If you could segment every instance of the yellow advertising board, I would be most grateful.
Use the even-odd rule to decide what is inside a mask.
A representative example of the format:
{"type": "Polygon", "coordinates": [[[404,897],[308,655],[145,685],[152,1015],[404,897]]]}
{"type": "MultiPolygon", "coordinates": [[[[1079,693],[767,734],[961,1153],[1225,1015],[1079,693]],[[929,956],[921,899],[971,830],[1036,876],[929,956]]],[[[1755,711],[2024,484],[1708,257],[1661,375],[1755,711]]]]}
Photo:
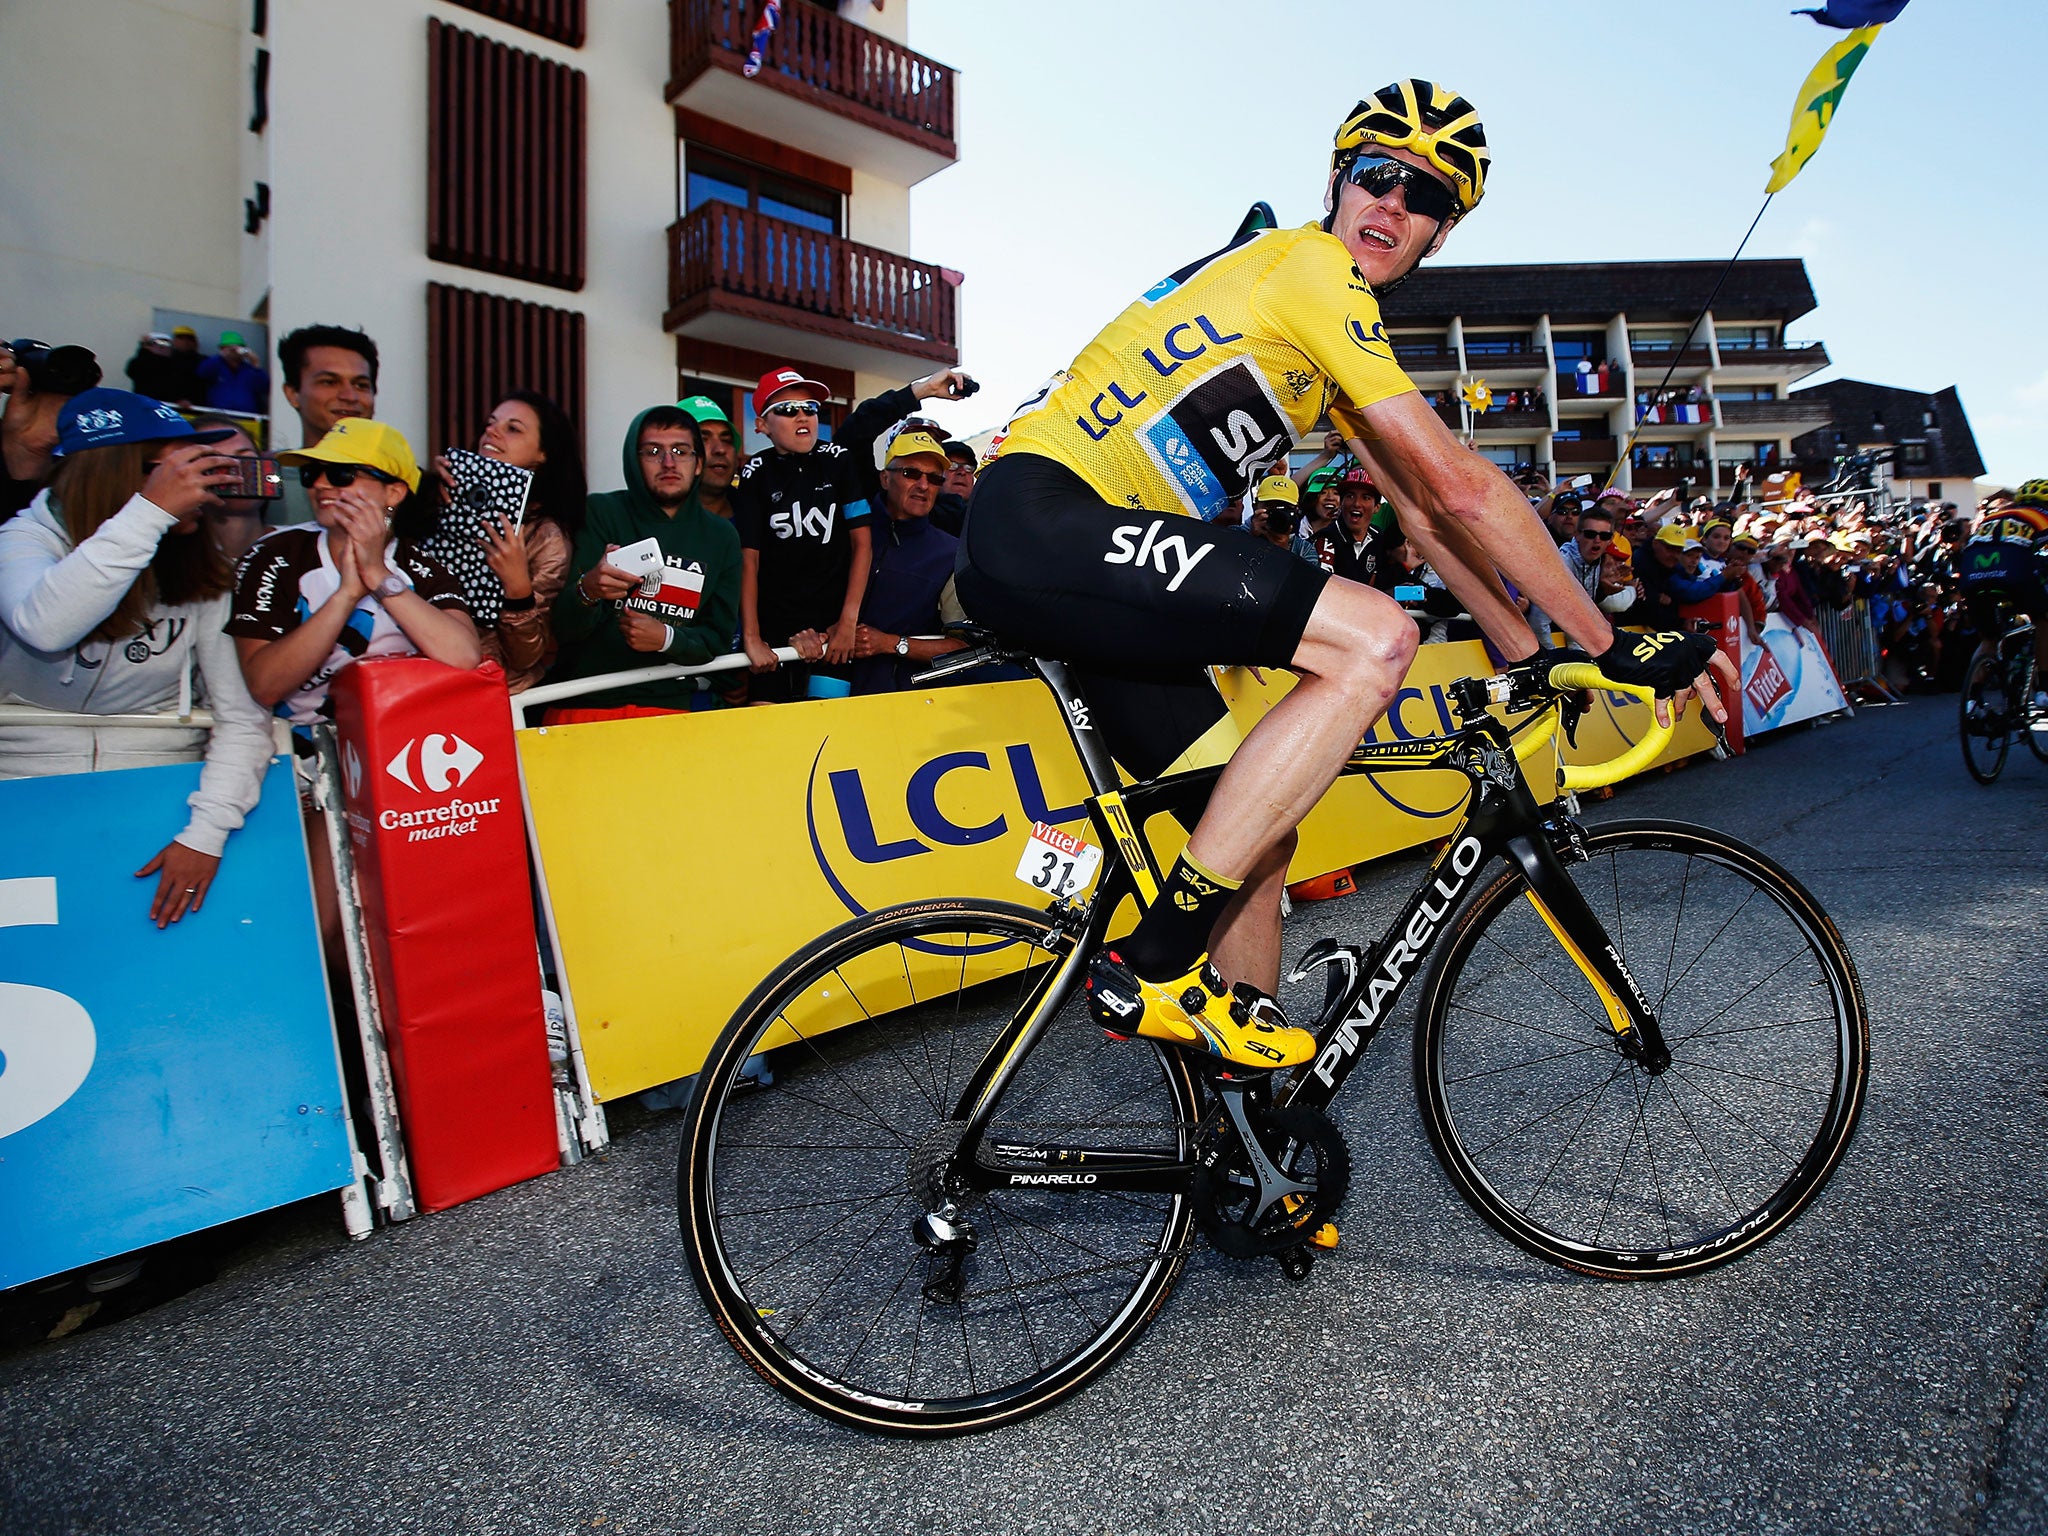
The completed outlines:
{"type": "MultiPolygon", "coordinates": [[[[604,1101],[694,1072],[737,1005],[770,970],[809,939],[861,913],[906,901],[961,894],[1034,901],[1013,874],[1034,820],[1086,835],[1085,782],[1049,690],[1032,680],[729,711],[526,729],[517,736],[531,814],[593,1090],[604,1101]]],[[[1449,772],[1366,775],[1343,781],[1305,823],[1295,877],[1324,873],[1444,835],[1462,807],[1464,780],[1449,772]]],[[[1479,645],[1471,643],[1424,646],[1377,740],[1432,735],[1451,725],[1445,683],[1489,668],[1479,645]]],[[[1574,759],[1610,757],[1639,734],[1646,712],[1632,701],[1603,700],[1588,714],[1574,759]]],[[[1222,680],[1234,715],[1248,728],[1292,685],[1291,675],[1230,672],[1222,680]]],[[[1682,729],[1672,755],[1703,751],[1707,733],[1694,723],[1682,729]]],[[[1150,830],[1165,857],[1179,838],[1162,817],[1150,830]]],[[[1548,783],[1547,752],[1530,765],[1535,783],[1548,783]]]]}

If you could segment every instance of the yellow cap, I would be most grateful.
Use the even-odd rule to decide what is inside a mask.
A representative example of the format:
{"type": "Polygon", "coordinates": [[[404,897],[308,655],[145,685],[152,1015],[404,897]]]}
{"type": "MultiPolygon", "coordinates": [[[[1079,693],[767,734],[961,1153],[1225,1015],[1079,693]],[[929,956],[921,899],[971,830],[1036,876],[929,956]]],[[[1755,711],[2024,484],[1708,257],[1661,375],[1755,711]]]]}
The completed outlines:
{"type": "Polygon", "coordinates": [[[315,446],[278,454],[280,464],[295,465],[317,462],[365,466],[402,481],[412,492],[418,490],[422,473],[408,442],[396,428],[370,418],[346,418],[336,423],[315,446]]]}
{"type": "Polygon", "coordinates": [[[1632,559],[1632,547],[1630,541],[1624,536],[1616,533],[1610,543],[1610,549],[1613,554],[1625,561],[1632,559]]]}
{"type": "Polygon", "coordinates": [[[946,456],[943,445],[928,432],[912,431],[900,434],[891,442],[886,455],[886,462],[892,464],[903,458],[915,456],[935,456],[943,460],[946,456]]]}
{"type": "Polygon", "coordinates": [[[1717,528],[1728,529],[1732,532],[1733,525],[1727,520],[1718,518],[1706,523],[1701,531],[1702,535],[1717,528]]]}
{"type": "Polygon", "coordinates": [[[1255,504],[1277,502],[1293,505],[1299,505],[1299,489],[1290,477],[1280,474],[1272,474],[1259,481],[1254,491],[1253,498],[1255,504]]]}
{"type": "Polygon", "coordinates": [[[1684,550],[1688,547],[1701,547],[1693,529],[1685,525],[1675,523],[1662,526],[1655,535],[1655,541],[1684,550]]]}

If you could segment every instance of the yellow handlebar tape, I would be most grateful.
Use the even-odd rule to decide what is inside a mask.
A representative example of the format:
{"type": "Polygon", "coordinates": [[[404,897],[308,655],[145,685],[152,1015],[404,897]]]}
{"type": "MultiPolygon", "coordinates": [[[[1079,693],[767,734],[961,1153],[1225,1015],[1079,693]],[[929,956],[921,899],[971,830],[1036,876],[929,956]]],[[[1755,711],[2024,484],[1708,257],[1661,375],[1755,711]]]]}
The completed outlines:
{"type": "Polygon", "coordinates": [[[1641,700],[1653,709],[1648,730],[1642,739],[1623,754],[1604,763],[1563,767],[1561,775],[1562,788],[1572,792],[1614,784],[1645,770],[1664,752],[1673,734],[1674,726],[1657,724],[1654,713],[1654,690],[1647,686],[1621,684],[1606,677],[1590,663],[1566,663],[1552,668],[1548,678],[1553,687],[1563,690],[1584,689],[1625,693],[1641,700]]]}

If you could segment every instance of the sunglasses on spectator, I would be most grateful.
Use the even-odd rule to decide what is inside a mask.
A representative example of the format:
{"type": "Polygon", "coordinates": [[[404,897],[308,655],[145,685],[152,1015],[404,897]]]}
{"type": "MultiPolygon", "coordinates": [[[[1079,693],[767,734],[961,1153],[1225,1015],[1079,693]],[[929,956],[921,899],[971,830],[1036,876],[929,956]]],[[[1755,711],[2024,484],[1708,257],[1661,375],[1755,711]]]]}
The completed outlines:
{"type": "Polygon", "coordinates": [[[640,447],[639,456],[644,460],[651,462],[659,462],[665,459],[679,463],[688,461],[697,457],[695,450],[683,445],[666,445],[648,444],[640,447]]]}
{"type": "Polygon", "coordinates": [[[1611,542],[1615,536],[1611,530],[1599,530],[1583,529],[1578,531],[1578,537],[1594,541],[1605,542],[1611,542]]]}
{"type": "Polygon", "coordinates": [[[397,478],[368,466],[326,463],[308,463],[300,467],[300,480],[303,487],[310,489],[324,478],[329,485],[337,489],[346,488],[354,483],[359,475],[367,476],[378,482],[387,484],[400,483],[397,478]]]}
{"type": "Polygon", "coordinates": [[[1360,155],[1346,172],[1346,179],[1375,199],[1385,198],[1397,187],[1404,189],[1406,206],[1409,212],[1444,223],[1453,217],[1457,208],[1455,194],[1441,181],[1429,173],[1404,162],[1384,157],[1360,155]]]}
{"type": "Polygon", "coordinates": [[[935,487],[943,487],[946,476],[944,472],[934,471],[927,471],[897,466],[890,466],[894,472],[912,481],[923,481],[935,487]]]}
{"type": "Polygon", "coordinates": [[[764,415],[788,418],[799,417],[817,417],[820,412],[819,403],[812,401],[784,401],[765,407],[764,415]]]}

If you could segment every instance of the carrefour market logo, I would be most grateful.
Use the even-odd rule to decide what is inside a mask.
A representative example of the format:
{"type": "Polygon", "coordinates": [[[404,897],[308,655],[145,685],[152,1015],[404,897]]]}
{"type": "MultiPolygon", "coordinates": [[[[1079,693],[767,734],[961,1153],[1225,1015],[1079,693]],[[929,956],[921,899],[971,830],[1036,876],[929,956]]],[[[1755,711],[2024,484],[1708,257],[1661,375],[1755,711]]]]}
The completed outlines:
{"type": "Polygon", "coordinates": [[[410,789],[441,793],[463,785],[483,762],[483,753],[458,736],[430,734],[416,741],[409,739],[386,767],[387,773],[410,789]],[[417,781],[414,770],[416,763],[418,772],[417,781]]]}
{"type": "MultiPolygon", "coordinates": [[[[989,750],[963,749],[934,754],[904,774],[893,765],[851,761],[849,750],[835,755],[829,736],[819,747],[807,778],[805,821],[815,861],[829,888],[850,914],[857,916],[898,902],[958,892],[970,877],[949,854],[1026,836],[1034,821],[1070,826],[1085,819],[1085,804],[1050,805],[1044,774],[1030,744],[1020,742],[989,750]]],[[[925,945],[944,952],[959,952],[942,945],[925,945]]]]}

